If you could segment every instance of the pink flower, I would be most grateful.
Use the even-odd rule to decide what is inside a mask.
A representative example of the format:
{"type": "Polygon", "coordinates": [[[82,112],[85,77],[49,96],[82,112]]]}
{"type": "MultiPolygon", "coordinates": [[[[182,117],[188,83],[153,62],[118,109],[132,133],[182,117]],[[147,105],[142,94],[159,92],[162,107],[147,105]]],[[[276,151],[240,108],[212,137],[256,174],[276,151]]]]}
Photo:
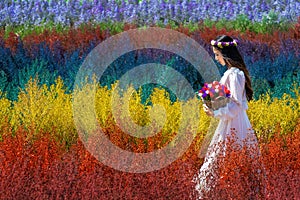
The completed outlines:
{"type": "Polygon", "coordinates": [[[224,97],[229,98],[230,96],[230,90],[224,85],[217,81],[213,81],[212,83],[204,83],[204,85],[198,92],[198,96],[203,100],[212,100],[217,98],[218,97],[224,97]]]}

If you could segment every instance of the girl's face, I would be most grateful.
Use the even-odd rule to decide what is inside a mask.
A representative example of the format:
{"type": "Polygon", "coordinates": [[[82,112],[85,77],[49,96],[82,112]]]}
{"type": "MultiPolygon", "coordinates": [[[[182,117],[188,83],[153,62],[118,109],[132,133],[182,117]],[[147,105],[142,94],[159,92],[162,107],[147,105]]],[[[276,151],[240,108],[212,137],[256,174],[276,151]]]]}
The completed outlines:
{"type": "Polygon", "coordinates": [[[215,60],[216,60],[223,66],[225,66],[225,61],[220,51],[214,47],[213,46],[213,51],[215,55],[215,60]]]}

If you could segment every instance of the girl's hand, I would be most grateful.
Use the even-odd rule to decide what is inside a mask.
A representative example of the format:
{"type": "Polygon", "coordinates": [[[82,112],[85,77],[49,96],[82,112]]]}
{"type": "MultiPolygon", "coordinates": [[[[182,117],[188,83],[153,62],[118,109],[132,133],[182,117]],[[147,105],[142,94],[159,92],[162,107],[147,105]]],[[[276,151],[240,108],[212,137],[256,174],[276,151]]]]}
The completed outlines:
{"type": "Polygon", "coordinates": [[[205,104],[203,104],[203,108],[205,113],[209,116],[214,117],[214,113],[212,109],[211,109],[205,104]]]}

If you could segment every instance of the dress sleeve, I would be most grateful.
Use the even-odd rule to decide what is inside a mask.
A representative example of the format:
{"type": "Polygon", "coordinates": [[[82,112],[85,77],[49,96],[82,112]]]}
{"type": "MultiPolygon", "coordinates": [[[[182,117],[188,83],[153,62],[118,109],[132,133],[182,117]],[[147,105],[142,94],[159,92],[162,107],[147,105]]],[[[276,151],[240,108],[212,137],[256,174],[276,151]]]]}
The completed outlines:
{"type": "Polygon", "coordinates": [[[229,83],[229,89],[231,92],[231,96],[234,100],[229,102],[226,106],[214,111],[214,116],[217,118],[225,118],[230,119],[234,118],[237,114],[242,108],[243,90],[244,92],[245,80],[244,73],[241,71],[237,72],[231,73],[228,75],[229,83]]]}

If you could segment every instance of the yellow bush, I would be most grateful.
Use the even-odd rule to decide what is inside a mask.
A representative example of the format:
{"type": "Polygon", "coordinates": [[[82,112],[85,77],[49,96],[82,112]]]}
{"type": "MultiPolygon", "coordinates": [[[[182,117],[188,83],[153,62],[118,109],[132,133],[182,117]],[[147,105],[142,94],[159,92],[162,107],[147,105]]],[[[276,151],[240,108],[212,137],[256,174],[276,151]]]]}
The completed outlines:
{"type": "MultiPolygon", "coordinates": [[[[145,133],[151,132],[156,133],[161,132],[167,141],[177,133],[186,131],[190,134],[198,134],[201,140],[208,134],[210,134],[216,125],[216,121],[206,115],[202,108],[202,103],[196,97],[185,102],[177,101],[172,103],[169,99],[168,93],[162,89],[155,89],[149,98],[150,104],[144,105],[141,102],[141,94],[132,87],[129,87],[121,97],[114,84],[111,90],[106,87],[101,87],[95,84],[86,84],[83,88],[74,90],[73,94],[67,94],[64,89],[63,82],[61,79],[57,79],[56,83],[49,88],[45,85],[40,86],[36,80],[30,80],[25,89],[20,92],[17,101],[11,102],[4,98],[0,99],[0,128],[3,124],[5,119],[8,119],[14,131],[20,126],[23,126],[32,132],[32,138],[42,130],[50,132],[54,137],[62,142],[70,144],[76,140],[77,133],[74,121],[75,119],[84,130],[95,130],[98,124],[102,128],[115,124],[120,125],[124,132],[135,131],[136,137],[146,137],[145,133]]],[[[269,138],[276,132],[283,134],[293,132],[299,120],[300,115],[299,101],[300,103],[299,87],[296,93],[297,98],[293,98],[288,95],[284,95],[283,98],[271,100],[270,95],[262,96],[259,100],[249,102],[248,116],[254,129],[259,137],[269,138]]]]}
{"type": "Polygon", "coordinates": [[[287,134],[293,132],[297,124],[300,117],[300,112],[299,101],[300,103],[299,87],[296,93],[297,98],[293,98],[289,95],[285,94],[281,99],[276,98],[272,101],[269,94],[262,96],[259,100],[250,102],[249,105],[248,115],[252,125],[258,136],[259,137],[263,137],[268,139],[276,132],[283,134],[287,134]]]}
{"type": "Polygon", "coordinates": [[[42,130],[56,135],[53,136],[58,139],[62,142],[71,143],[76,138],[74,129],[72,113],[71,95],[65,93],[65,91],[63,88],[63,82],[61,79],[57,79],[56,83],[49,88],[45,85],[39,86],[37,81],[31,79],[24,90],[22,90],[18,96],[18,100],[14,104],[12,111],[12,116],[10,122],[12,126],[15,130],[19,126],[23,126],[32,132],[32,138],[42,130]]]}
{"type": "MultiPolygon", "coordinates": [[[[3,124],[11,118],[11,101],[10,101],[4,97],[2,98],[0,98],[0,130],[2,130],[3,126],[3,124]]],[[[2,137],[0,133],[0,139],[1,141],[1,137],[2,137]]],[[[1,91],[0,94],[1,96],[1,91]]]]}
{"type": "MultiPolygon", "coordinates": [[[[96,89],[95,101],[95,105],[96,113],[98,121],[99,122],[101,127],[105,127],[106,125],[111,123],[112,122],[107,120],[110,120],[109,117],[112,113],[111,107],[112,109],[111,97],[112,99],[112,90],[110,90],[106,87],[102,87],[98,86],[96,89]]],[[[113,87],[114,89],[114,86],[113,87]]]]}

